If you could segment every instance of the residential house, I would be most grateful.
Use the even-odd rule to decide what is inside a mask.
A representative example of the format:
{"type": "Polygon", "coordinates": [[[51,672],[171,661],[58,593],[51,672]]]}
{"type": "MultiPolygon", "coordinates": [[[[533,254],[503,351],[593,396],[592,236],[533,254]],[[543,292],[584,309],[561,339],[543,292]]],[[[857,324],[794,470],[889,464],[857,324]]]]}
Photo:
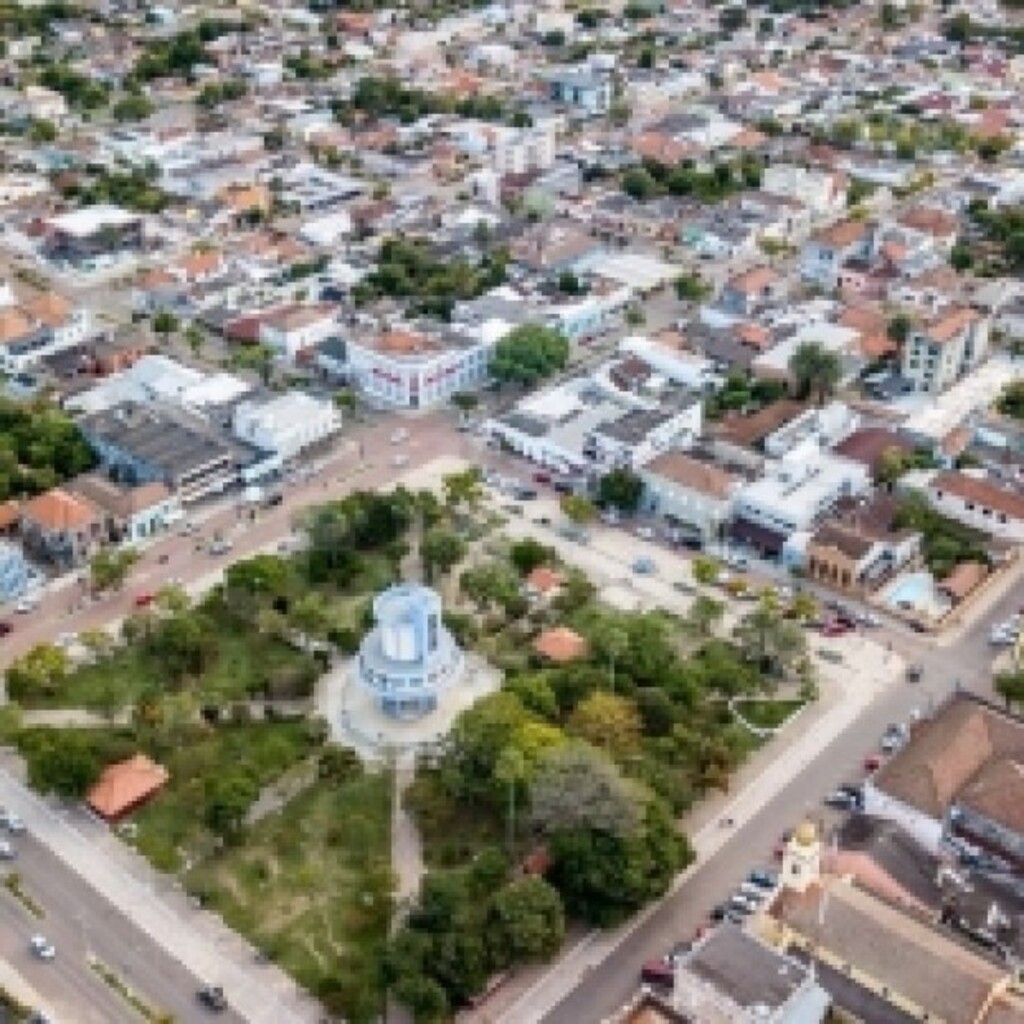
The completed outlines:
{"type": "Polygon", "coordinates": [[[824,521],[812,534],[806,546],[805,568],[809,578],[841,591],[862,594],[875,590],[896,571],[916,557],[920,549],[920,535],[912,531],[893,531],[888,525],[882,526],[868,516],[858,516],[855,509],[824,521]]]}
{"type": "Polygon", "coordinates": [[[88,308],[74,306],[66,299],[52,292],[34,292],[19,303],[0,304],[0,369],[10,374],[22,373],[48,357],[74,347],[87,339],[92,331],[92,319],[88,308]]]}
{"type": "Polygon", "coordinates": [[[259,341],[269,346],[278,356],[293,362],[304,352],[338,331],[337,314],[334,306],[327,304],[289,305],[278,308],[260,316],[258,332],[259,341]]]}
{"type": "Polygon", "coordinates": [[[765,192],[801,202],[807,206],[816,220],[840,216],[846,207],[847,179],[843,173],[810,169],[791,164],[773,163],[767,166],[762,174],[761,189],[765,192]]]}
{"type": "Polygon", "coordinates": [[[549,97],[555,102],[569,107],[583,116],[592,117],[606,114],[610,110],[614,96],[612,78],[579,68],[570,67],[552,72],[548,76],[549,97]]]}
{"type": "Polygon", "coordinates": [[[79,476],[69,488],[100,512],[103,522],[104,539],[116,542],[136,543],[158,534],[182,518],[182,512],[178,496],[171,493],[165,484],[159,481],[134,485],[118,483],[100,472],[79,476]]]}
{"type": "Polygon", "coordinates": [[[925,493],[933,507],[938,511],[985,533],[1018,543],[1024,541],[1024,495],[1017,489],[1002,485],[982,476],[960,471],[942,471],[933,476],[927,484],[925,493]]]}
{"type": "Polygon", "coordinates": [[[842,267],[850,260],[868,260],[873,254],[875,228],[870,222],[852,219],[847,219],[813,234],[803,247],[801,255],[801,273],[803,279],[831,291],[838,287],[842,267]]]}
{"type": "Polygon", "coordinates": [[[102,540],[102,517],[99,511],[87,500],[61,488],[55,488],[27,501],[20,509],[19,529],[26,551],[43,561],[64,567],[77,565],[85,561],[102,540]]]}
{"type": "Polygon", "coordinates": [[[644,485],[643,506],[645,511],[663,518],[667,523],[706,544],[722,537],[731,515],[733,498],[744,481],[744,476],[725,468],[709,457],[696,452],[674,450],[660,454],[642,466],[638,474],[644,485]]]}
{"type": "Polygon", "coordinates": [[[83,207],[48,218],[43,225],[44,231],[43,252],[50,259],[75,265],[84,264],[100,256],[114,255],[127,251],[141,251],[144,243],[144,219],[140,215],[106,203],[83,207]]]}
{"type": "Polygon", "coordinates": [[[733,277],[726,282],[716,304],[727,313],[747,317],[762,309],[773,305],[785,298],[788,287],[786,279],[770,267],[760,266],[751,269],[733,277]]]}
{"type": "Polygon", "coordinates": [[[31,589],[38,581],[38,576],[26,559],[21,547],[5,539],[0,539],[0,602],[6,602],[18,599],[31,589]]]}
{"type": "Polygon", "coordinates": [[[972,307],[952,306],[942,311],[929,323],[912,329],[903,348],[902,375],[912,383],[915,390],[935,394],[943,392],[984,359],[988,351],[990,320],[972,307]]]}

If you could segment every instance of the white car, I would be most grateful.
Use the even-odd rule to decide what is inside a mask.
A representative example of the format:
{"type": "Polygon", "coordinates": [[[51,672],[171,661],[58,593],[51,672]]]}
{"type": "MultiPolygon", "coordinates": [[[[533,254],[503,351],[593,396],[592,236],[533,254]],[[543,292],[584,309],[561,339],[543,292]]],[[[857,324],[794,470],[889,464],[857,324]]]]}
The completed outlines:
{"type": "Polygon", "coordinates": [[[25,597],[18,601],[15,607],[16,614],[27,614],[35,609],[39,606],[39,599],[36,595],[29,597],[25,597]]]}
{"type": "Polygon", "coordinates": [[[638,537],[644,540],[651,540],[654,536],[654,532],[652,528],[648,526],[639,526],[635,532],[638,537]]]}
{"type": "Polygon", "coordinates": [[[35,956],[46,961],[51,961],[55,959],[56,951],[52,943],[44,937],[40,935],[36,935],[31,938],[30,943],[30,947],[35,956]]]}
{"type": "Polygon", "coordinates": [[[406,440],[408,436],[408,431],[404,429],[399,429],[392,434],[390,440],[392,444],[400,444],[406,440]]]}
{"type": "Polygon", "coordinates": [[[5,839],[0,839],[0,860],[13,860],[16,856],[16,851],[10,842],[5,839]]]}
{"type": "Polygon", "coordinates": [[[12,834],[24,834],[26,831],[26,826],[20,817],[16,814],[5,811],[0,811],[0,827],[2,827],[12,834]]]}

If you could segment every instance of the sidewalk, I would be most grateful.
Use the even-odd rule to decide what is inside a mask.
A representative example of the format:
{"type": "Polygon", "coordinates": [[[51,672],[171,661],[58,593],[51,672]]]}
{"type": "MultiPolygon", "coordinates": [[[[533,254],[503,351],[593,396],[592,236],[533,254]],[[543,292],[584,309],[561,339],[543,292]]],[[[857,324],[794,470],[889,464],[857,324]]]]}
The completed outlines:
{"type": "Polygon", "coordinates": [[[227,990],[233,1008],[252,1024],[313,1024],[322,1018],[321,1008],[275,965],[257,963],[254,949],[215,916],[196,907],[176,882],[156,873],[147,863],[113,836],[104,826],[81,815],[63,817],[25,787],[11,770],[9,761],[0,770],[0,802],[23,818],[30,831],[73,871],[197,978],[216,978],[227,990]]]}

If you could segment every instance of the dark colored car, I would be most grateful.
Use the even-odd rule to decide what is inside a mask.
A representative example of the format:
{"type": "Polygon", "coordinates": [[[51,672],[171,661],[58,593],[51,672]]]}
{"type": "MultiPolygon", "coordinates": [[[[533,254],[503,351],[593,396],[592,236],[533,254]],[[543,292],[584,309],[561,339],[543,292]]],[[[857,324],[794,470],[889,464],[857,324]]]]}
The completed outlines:
{"type": "Polygon", "coordinates": [[[533,474],[534,481],[540,484],[549,484],[551,481],[551,474],[543,471],[538,471],[533,474]]]}
{"type": "Polygon", "coordinates": [[[6,636],[13,632],[13,626],[11,623],[4,621],[0,621],[0,637],[6,636]]]}
{"type": "Polygon", "coordinates": [[[640,973],[641,981],[646,984],[655,985],[662,988],[670,989],[674,987],[675,974],[672,965],[664,960],[652,960],[644,964],[640,973]]]}
{"type": "Polygon", "coordinates": [[[206,985],[199,989],[197,993],[197,1001],[205,1008],[213,1012],[221,1012],[227,1009],[227,1002],[222,987],[218,985],[206,985]]]}
{"type": "Polygon", "coordinates": [[[534,499],[538,496],[538,492],[535,488],[527,487],[517,487],[513,493],[513,496],[518,500],[530,500],[534,499]]]}
{"type": "Polygon", "coordinates": [[[563,481],[559,480],[554,482],[553,486],[555,491],[559,493],[570,495],[574,493],[574,488],[573,484],[567,481],[563,481]]]}
{"type": "Polygon", "coordinates": [[[762,870],[754,870],[749,873],[747,877],[747,881],[754,885],[767,890],[774,888],[777,883],[776,877],[773,873],[762,870]]]}

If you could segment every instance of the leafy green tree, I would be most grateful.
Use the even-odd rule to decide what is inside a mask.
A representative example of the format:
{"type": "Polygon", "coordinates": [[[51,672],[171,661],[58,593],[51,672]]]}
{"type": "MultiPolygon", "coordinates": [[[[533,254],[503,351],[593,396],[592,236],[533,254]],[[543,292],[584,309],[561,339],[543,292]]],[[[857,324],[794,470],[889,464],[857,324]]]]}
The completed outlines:
{"type": "Polygon", "coordinates": [[[138,92],[126,94],[113,105],[112,112],[114,119],[120,122],[135,122],[144,120],[152,114],[154,109],[152,104],[146,96],[138,92]]]}
{"type": "Polygon", "coordinates": [[[798,393],[804,395],[814,395],[820,405],[832,393],[841,378],[842,372],[841,362],[837,354],[828,350],[819,342],[810,341],[801,343],[791,357],[789,363],[789,369],[797,386],[798,393]]]}
{"type": "Polygon", "coordinates": [[[661,191],[658,184],[649,171],[643,168],[634,167],[627,170],[622,176],[622,189],[629,197],[642,202],[653,198],[661,191]]]}
{"type": "Polygon", "coordinates": [[[553,955],[561,945],[565,934],[565,918],[562,902],[557,891],[541,878],[516,879],[498,891],[490,901],[488,917],[488,930],[497,959],[504,959],[511,964],[545,959],[553,955]]]}
{"type": "Polygon", "coordinates": [[[783,619],[779,610],[764,599],[736,625],[734,636],[749,659],[756,662],[764,668],[773,671],[784,672],[801,657],[806,654],[806,636],[798,626],[783,619]]]}
{"type": "Polygon", "coordinates": [[[700,637],[707,637],[713,634],[716,626],[720,623],[724,615],[725,607],[723,603],[705,595],[701,594],[696,597],[687,612],[685,622],[688,628],[700,637]]]}
{"type": "Polygon", "coordinates": [[[451,398],[452,405],[459,411],[462,416],[466,416],[475,410],[479,405],[479,398],[475,393],[460,391],[454,393],[451,398]]]}
{"type": "Polygon", "coordinates": [[[568,731],[599,749],[603,750],[618,758],[626,757],[639,749],[643,724],[634,702],[618,694],[596,691],[579,703],[569,719],[568,731]]]}
{"type": "Polygon", "coordinates": [[[226,840],[235,840],[241,833],[248,810],[258,795],[258,786],[249,775],[240,770],[212,776],[206,780],[204,796],[205,807],[204,818],[207,825],[214,833],[226,840]]]}
{"type": "Polygon", "coordinates": [[[995,677],[994,682],[995,691],[1003,698],[1008,709],[1011,705],[1024,706],[1024,671],[1019,670],[998,673],[995,677]]]}
{"type": "Polygon", "coordinates": [[[134,548],[102,548],[90,559],[89,568],[91,586],[95,591],[118,590],[122,587],[131,569],[138,561],[140,556],[134,548]]]}
{"type": "Polygon", "coordinates": [[[490,367],[491,377],[500,382],[512,382],[528,388],[566,367],[570,352],[569,341],[558,330],[535,324],[523,324],[513,330],[495,345],[490,367]]]}
{"type": "Polygon", "coordinates": [[[632,834],[640,827],[643,811],[643,792],[636,784],[622,776],[616,766],[607,756],[588,744],[577,741],[555,747],[542,758],[530,789],[531,820],[538,829],[548,835],[575,829],[599,831],[610,835],[624,837],[632,834]]]}
{"type": "Polygon", "coordinates": [[[426,533],[419,548],[428,580],[432,580],[437,572],[445,575],[464,557],[467,549],[464,541],[454,531],[441,527],[435,527],[426,533]]]}
{"type": "Polygon", "coordinates": [[[718,580],[721,569],[719,561],[709,556],[700,555],[694,558],[691,567],[693,577],[696,582],[704,586],[714,585],[718,580]]]}
{"type": "Polygon", "coordinates": [[[634,513],[639,507],[643,496],[644,488],[643,482],[631,469],[617,468],[602,476],[599,482],[597,502],[601,507],[613,507],[624,513],[634,513]]]}
{"type": "Polygon", "coordinates": [[[202,329],[197,324],[193,323],[186,328],[184,336],[185,340],[192,352],[194,356],[198,356],[205,344],[206,338],[202,329]]]}
{"type": "Polygon", "coordinates": [[[7,693],[10,699],[23,703],[54,696],[67,678],[69,667],[69,660],[65,652],[56,645],[46,643],[37,645],[11,663],[6,672],[7,693]]]}
{"type": "Polygon", "coordinates": [[[54,793],[64,798],[81,799],[96,782],[102,766],[96,750],[81,733],[73,730],[61,730],[45,737],[28,758],[28,780],[33,788],[44,793],[54,793]]]}
{"type": "Polygon", "coordinates": [[[462,796],[471,798],[492,797],[501,790],[494,783],[496,765],[510,737],[530,719],[519,698],[504,690],[481,699],[458,716],[449,735],[445,766],[449,785],[462,796]]]}
{"type": "Polygon", "coordinates": [[[568,494],[562,496],[560,500],[560,510],[567,519],[576,526],[582,526],[592,521],[595,517],[596,513],[593,503],[588,499],[580,495],[568,494]]]}
{"type": "Polygon", "coordinates": [[[543,565],[548,565],[554,562],[556,558],[554,550],[534,539],[528,537],[514,542],[511,546],[509,552],[510,561],[518,573],[522,576],[527,576],[535,569],[543,565]]]}
{"type": "Polygon", "coordinates": [[[29,127],[28,134],[29,141],[35,144],[43,144],[55,141],[58,135],[57,127],[50,121],[42,119],[34,119],[29,127]]]}
{"type": "Polygon", "coordinates": [[[640,810],[640,820],[636,827],[625,835],[594,829],[566,827],[552,835],[549,846],[553,861],[549,879],[561,893],[567,912],[604,928],[620,922],[649,902],[664,894],[678,870],[692,858],[692,854],[663,803],[650,799],[640,810]]]}
{"type": "Polygon", "coordinates": [[[155,314],[152,321],[153,332],[166,338],[177,331],[179,327],[179,321],[173,314],[163,309],[155,314]]]}
{"type": "Polygon", "coordinates": [[[474,511],[484,498],[483,478],[481,470],[477,467],[471,467],[463,471],[449,474],[443,478],[442,483],[446,505],[451,511],[455,512],[463,508],[474,511]]]}
{"type": "Polygon", "coordinates": [[[887,325],[887,334],[888,338],[898,345],[902,346],[907,341],[912,325],[911,319],[905,314],[901,313],[896,313],[889,321],[887,325]]]}
{"type": "Polygon", "coordinates": [[[710,285],[702,279],[700,275],[695,273],[690,273],[679,276],[674,283],[676,295],[680,300],[694,302],[701,302],[709,296],[712,290],[710,285]]]}

